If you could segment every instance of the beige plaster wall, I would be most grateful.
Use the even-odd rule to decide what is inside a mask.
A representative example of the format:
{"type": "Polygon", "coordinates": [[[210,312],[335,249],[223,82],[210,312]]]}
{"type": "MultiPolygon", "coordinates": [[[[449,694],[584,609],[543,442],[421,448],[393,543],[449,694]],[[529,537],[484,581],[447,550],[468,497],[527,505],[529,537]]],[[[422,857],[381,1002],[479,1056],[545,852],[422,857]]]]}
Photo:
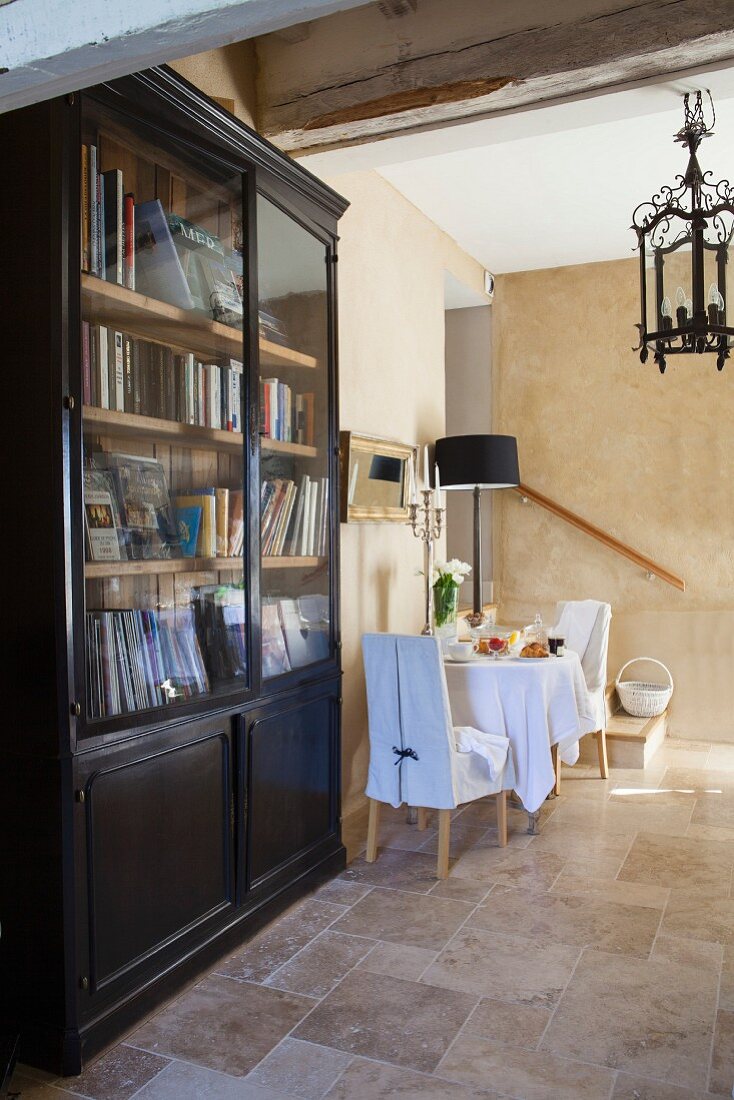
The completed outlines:
{"type": "Polygon", "coordinates": [[[256,65],[254,44],[251,39],[170,62],[170,66],[182,76],[211,97],[234,100],[234,114],[249,126],[254,126],[256,111],[255,71],[256,65]]]}
{"type": "MultiPolygon", "coordinates": [[[[408,442],[431,442],[445,432],[444,359],[444,268],[448,269],[471,288],[482,290],[482,268],[376,173],[344,175],[327,181],[352,203],[340,224],[339,285],[340,427],[408,442]]],[[[422,547],[406,525],[341,525],[341,565],[343,696],[343,814],[348,817],[362,802],[368,762],[367,718],[360,641],[364,631],[418,632],[423,623],[423,578],[414,574],[422,567],[422,547]]]]}
{"type": "MultiPolygon", "coordinates": [[[[492,431],[492,381],[491,362],[492,340],[492,306],[486,306],[447,310],[445,321],[446,435],[484,434],[492,431]]],[[[446,492],[447,522],[447,557],[456,557],[473,565],[473,494],[465,491],[446,492]]],[[[483,492],[481,502],[483,603],[492,600],[491,584],[493,577],[492,528],[492,492],[483,492]]],[[[462,603],[470,604],[472,597],[472,579],[470,575],[461,592],[462,603]]]]}
{"type": "Polygon", "coordinates": [[[494,304],[494,430],[518,435],[522,480],[686,578],[687,590],[682,594],[659,580],[650,583],[638,568],[536,506],[523,506],[516,493],[499,493],[495,513],[495,569],[503,619],[529,621],[538,608],[550,621],[556,599],[592,597],[610,601],[613,608],[609,669],[611,679],[626,659],[640,654],[660,658],[671,670],[676,682],[669,729],[673,735],[734,741],[734,550],[734,450],[731,445],[734,389],[731,367],[718,375],[713,357],[671,358],[665,377],[650,362],[644,368],[630,348],[637,341],[634,323],[639,316],[638,261],[628,260],[500,276],[494,304]]]}

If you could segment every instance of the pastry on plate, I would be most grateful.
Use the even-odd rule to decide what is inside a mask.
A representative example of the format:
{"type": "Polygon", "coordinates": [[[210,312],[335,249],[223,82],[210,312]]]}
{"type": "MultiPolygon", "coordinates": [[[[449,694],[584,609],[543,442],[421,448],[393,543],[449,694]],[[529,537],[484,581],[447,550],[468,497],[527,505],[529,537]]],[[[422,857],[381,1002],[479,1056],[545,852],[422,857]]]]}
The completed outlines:
{"type": "Polygon", "coordinates": [[[538,642],[533,642],[524,646],[520,653],[520,657],[527,658],[545,658],[549,656],[549,652],[548,649],[538,642]]]}

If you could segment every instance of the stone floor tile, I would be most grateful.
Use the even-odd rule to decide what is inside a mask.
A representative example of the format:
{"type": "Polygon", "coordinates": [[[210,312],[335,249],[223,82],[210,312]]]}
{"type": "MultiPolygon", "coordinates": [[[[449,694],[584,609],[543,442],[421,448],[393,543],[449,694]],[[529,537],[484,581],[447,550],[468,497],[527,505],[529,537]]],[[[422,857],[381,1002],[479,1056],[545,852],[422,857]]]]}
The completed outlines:
{"type": "Polygon", "coordinates": [[[476,998],[465,993],[437,989],[430,986],[355,969],[333,990],[295,1030],[294,1037],[345,1051],[427,1072],[433,1071],[476,1004],[476,998]]]}
{"type": "Polygon", "coordinates": [[[284,1092],[258,1086],[247,1079],[232,1076],[196,1065],[174,1061],[136,1095],[135,1100],[290,1100],[289,1095],[284,1092]]]}
{"type": "Polygon", "coordinates": [[[170,1004],[129,1038],[131,1044],[149,1051],[196,1063],[235,1076],[246,1075],[315,1005],[313,999],[236,980],[214,974],[170,1004]]]}
{"type": "Polygon", "coordinates": [[[599,1066],[583,1065],[543,1052],[516,1049],[478,1036],[463,1033],[453,1045],[439,1066],[436,1074],[463,1081],[474,1086],[489,1085],[500,1093],[529,1100],[608,1100],[614,1079],[611,1070],[599,1066]]]}
{"type": "Polygon", "coordinates": [[[622,805],[632,808],[644,806],[661,807],[674,807],[692,809],[696,797],[694,793],[673,788],[661,787],[651,788],[643,786],[616,784],[610,795],[610,805],[622,805]]]}
{"type": "Polygon", "coordinates": [[[661,781],[661,785],[668,789],[674,789],[691,791],[698,795],[715,795],[723,792],[734,793],[734,774],[728,773],[718,769],[712,769],[687,766],[677,766],[673,765],[666,768],[661,781]]]}
{"type": "Polygon", "coordinates": [[[262,981],[287,961],[347,910],[344,906],[314,899],[308,899],[269,926],[241,949],[217,967],[217,972],[227,976],[249,981],[262,981]]]}
{"type": "Polygon", "coordinates": [[[555,824],[577,822],[585,825],[589,831],[597,830],[608,835],[618,834],[631,836],[642,830],[673,836],[684,836],[691,818],[693,803],[692,798],[690,804],[681,806],[632,805],[608,802],[604,803],[592,803],[579,800],[569,801],[560,806],[552,818],[555,824]]]}
{"type": "Polygon", "coordinates": [[[734,1084],[734,1013],[720,1009],[717,1014],[711,1065],[711,1071],[708,1086],[709,1092],[715,1095],[720,1095],[731,1097],[734,1084]]]}
{"type": "Polygon", "coordinates": [[[452,869],[452,876],[457,878],[466,877],[481,881],[540,890],[545,890],[550,888],[564,865],[565,860],[554,853],[536,852],[531,848],[519,850],[497,849],[484,849],[475,847],[460,858],[452,869]]]}
{"type": "Polygon", "coordinates": [[[492,888],[487,882],[477,881],[467,878],[459,878],[451,876],[447,879],[438,881],[430,892],[430,896],[440,897],[477,904],[484,899],[492,888]]]}
{"type": "Polygon", "coordinates": [[[352,1059],[351,1055],[322,1046],[289,1038],[285,1038],[252,1072],[247,1080],[254,1084],[281,1091],[291,1096],[320,1100],[350,1063],[352,1059]]]}
{"type": "Polygon", "coordinates": [[[371,864],[360,858],[350,864],[341,877],[345,881],[373,886],[378,885],[425,894],[436,884],[436,859],[428,854],[420,852],[408,852],[388,848],[379,850],[378,858],[371,864]]]}
{"type": "Polygon", "coordinates": [[[554,894],[572,894],[629,905],[635,905],[660,910],[664,909],[670,895],[669,888],[633,882],[625,882],[612,878],[587,876],[579,872],[577,864],[569,863],[564,867],[552,887],[550,892],[554,894]]]}
{"type": "Polygon", "coordinates": [[[702,1100],[703,1094],[698,1090],[691,1090],[673,1085],[668,1082],[655,1081],[624,1073],[618,1073],[612,1100],[702,1100]]]}
{"type": "Polygon", "coordinates": [[[665,934],[676,935],[696,940],[701,940],[728,945],[734,945],[734,900],[714,894],[707,890],[673,890],[663,919],[662,930],[665,934]]]}
{"type": "Polygon", "coordinates": [[[662,958],[688,966],[705,967],[712,970],[718,975],[722,967],[723,948],[719,943],[706,942],[669,935],[662,933],[657,936],[650,958],[662,958]]]}
{"type": "Polygon", "coordinates": [[[704,895],[728,897],[734,858],[734,846],[709,841],[704,844],[686,837],[670,837],[648,832],[640,832],[634,842],[618,876],[621,881],[634,881],[674,888],[699,891],[704,895]]]}
{"type": "Polygon", "coordinates": [[[437,957],[437,951],[400,944],[377,942],[369,953],[359,964],[358,969],[363,969],[374,973],[391,975],[392,977],[415,981],[419,979],[425,970],[437,957]]]}
{"type": "Polygon", "coordinates": [[[661,916],[660,910],[622,904],[585,896],[535,892],[498,886],[491,893],[485,902],[474,911],[467,923],[472,927],[508,934],[520,931],[527,937],[539,943],[560,943],[579,948],[594,946],[601,950],[645,957],[649,955],[661,916]]]}
{"type": "Polygon", "coordinates": [[[436,836],[436,829],[430,828],[419,831],[416,824],[409,824],[404,820],[400,822],[381,822],[379,833],[379,846],[411,851],[419,850],[431,837],[436,836]]]}
{"type": "Polygon", "coordinates": [[[462,928],[423,975],[422,982],[448,989],[468,992],[480,997],[487,997],[516,1003],[551,1007],[557,1003],[579,957],[579,949],[556,943],[541,943],[534,939],[471,928],[462,928]]]}
{"type": "Polygon", "coordinates": [[[725,842],[729,842],[734,840],[734,828],[726,828],[713,825],[700,824],[692,821],[689,825],[686,836],[698,840],[711,840],[725,842]]]}
{"type": "Polygon", "coordinates": [[[734,946],[724,946],[723,951],[723,958],[720,981],[719,1000],[719,1008],[729,1011],[734,1011],[734,946]]]}
{"type": "Polygon", "coordinates": [[[451,900],[430,895],[418,895],[396,890],[382,888],[374,890],[348,911],[333,927],[334,932],[437,950],[443,947],[472,911],[473,906],[469,903],[451,900]]]}
{"type": "Polygon", "coordinates": [[[584,952],[541,1043],[542,1048],[557,1054],[667,1081],[690,1088],[704,1089],[707,1073],[718,982],[712,971],[658,959],[648,961],[592,950],[584,952]]]}
{"type": "Polygon", "coordinates": [[[627,835],[609,834],[592,831],[581,822],[565,822],[552,819],[543,831],[531,841],[530,849],[537,852],[552,852],[568,860],[591,860],[614,859],[622,861],[630,847],[631,837],[627,835]]]}
{"type": "Polygon", "coordinates": [[[268,977],[263,984],[269,987],[286,990],[317,998],[325,996],[341,978],[373,948],[372,941],[330,931],[326,931],[308,944],[301,951],[268,977]]]}
{"type": "Polygon", "coordinates": [[[535,1049],[551,1017],[551,1010],[537,1006],[513,1004],[493,999],[483,999],[471,1015],[463,1030],[463,1034],[474,1034],[510,1046],[535,1049]]]}
{"type": "Polygon", "coordinates": [[[734,771],[734,745],[714,744],[711,748],[709,756],[706,762],[707,769],[718,771],[734,771]]]}
{"type": "MultiPolygon", "coordinates": [[[[691,824],[705,825],[730,830],[734,829],[734,800],[729,796],[718,794],[697,796],[691,819],[691,824]]],[[[734,773],[723,773],[730,777],[734,777],[734,773]]]]}
{"type": "Polygon", "coordinates": [[[169,1064],[169,1059],[120,1043],[89,1065],[80,1076],[62,1079],[58,1083],[59,1087],[73,1091],[95,1100],[127,1100],[169,1064]]]}
{"type": "MultiPolygon", "coordinates": [[[[449,853],[451,859],[457,859],[463,854],[489,835],[490,831],[484,826],[465,826],[457,823],[452,825],[450,833],[450,844],[449,853]]],[[[420,850],[435,855],[438,850],[438,835],[434,832],[422,845],[420,850]]],[[[496,830],[492,829],[491,834],[494,844],[499,847],[496,830]]]]}
{"type": "Polygon", "coordinates": [[[314,895],[315,900],[329,902],[340,905],[351,906],[361,899],[369,891],[369,887],[347,882],[340,878],[335,878],[322,886],[314,895]]]}
{"type": "MultiPolygon", "coordinates": [[[[56,1088],[53,1084],[26,1076],[16,1070],[12,1079],[9,1091],[10,1097],[18,1093],[20,1100],[68,1100],[70,1086],[56,1088]]],[[[79,1095],[78,1093],[72,1095],[79,1095]]]]}
{"type": "Polygon", "coordinates": [[[327,1095],[328,1100],[383,1100],[387,1097],[398,1097],[402,1100],[488,1100],[499,1099],[496,1093],[483,1089],[476,1089],[406,1069],[358,1058],[354,1060],[347,1070],[327,1095]]]}

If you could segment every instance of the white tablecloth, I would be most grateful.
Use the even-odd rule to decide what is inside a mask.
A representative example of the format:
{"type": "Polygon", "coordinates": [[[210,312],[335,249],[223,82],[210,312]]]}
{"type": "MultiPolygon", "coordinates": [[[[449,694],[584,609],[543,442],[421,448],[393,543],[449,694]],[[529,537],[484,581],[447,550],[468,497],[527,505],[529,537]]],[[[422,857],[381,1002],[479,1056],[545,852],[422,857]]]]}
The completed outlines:
{"type": "Polygon", "coordinates": [[[475,659],[465,663],[444,662],[454,725],[471,726],[487,732],[506,735],[510,741],[517,780],[515,788],[527,811],[533,812],[539,808],[554,785],[551,746],[557,744],[562,760],[569,765],[575,763],[579,754],[578,741],[580,736],[595,730],[593,711],[578,655],[569,651],[564,657],[528,661],[521,659],[475,659]]]}

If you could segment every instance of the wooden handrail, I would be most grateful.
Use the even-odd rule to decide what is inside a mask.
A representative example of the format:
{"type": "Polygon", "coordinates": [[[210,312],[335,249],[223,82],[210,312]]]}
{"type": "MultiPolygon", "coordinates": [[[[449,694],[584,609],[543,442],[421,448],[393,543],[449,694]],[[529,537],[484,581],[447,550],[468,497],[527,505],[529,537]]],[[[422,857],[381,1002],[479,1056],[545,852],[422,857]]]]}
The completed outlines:
{"type": "Polygon", "coordinates": [[[648,572],[658,577],[681,591],[685,591],[685,580],[664,568],[648,557],[622,542],[588,521],[542,494],[521,483],[515,490],[522,498],[532,501],[636,564],[648,572]]]}

